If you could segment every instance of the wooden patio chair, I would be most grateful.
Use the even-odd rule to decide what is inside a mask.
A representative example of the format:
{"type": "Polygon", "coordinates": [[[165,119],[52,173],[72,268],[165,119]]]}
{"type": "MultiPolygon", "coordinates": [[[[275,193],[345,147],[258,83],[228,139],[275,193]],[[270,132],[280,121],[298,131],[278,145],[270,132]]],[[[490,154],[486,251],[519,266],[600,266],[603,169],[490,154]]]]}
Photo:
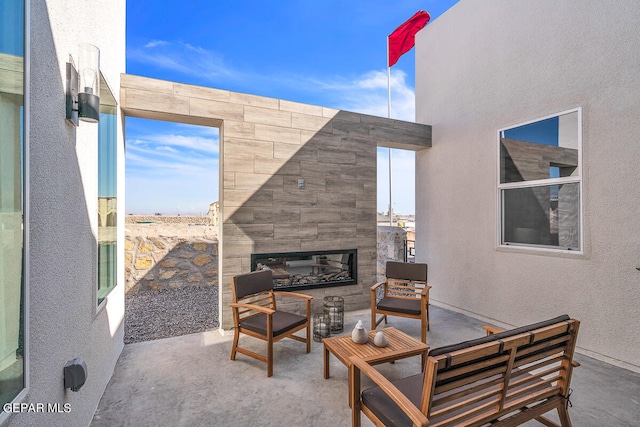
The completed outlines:
{"type": "Polygon", "coordinates": [[[313,297],[297,293],[273,291],[272,271],[268,270],[261,270],[232,277],[232,296],[233,302],[229,305],[232,309],[234,321],[234,338],[232,346],[231,360],[235,360],[237,351],[241,353],[267,363],[267,377],[273,376],[273,343],[287,337],[306,343],[306,352],[309,353],[311,349],[310,310],[310,302],[313,297]],[[276,296],[298,298],[306,301],[306,316],[277,310],[276,305],[276,296]],[[267,351],[266,356],[239,346],[239,338],[241,333],[266,341],[267,345],[267,351]],[[294,333],[306,328],[306,338],[294,335],[294,333]]]}
{"type": "Polygon", "coordinates": [[[427,283],[427,264],[421,263],[408,263],[392,261],[388,261],[386,265],[386,280],[375,284],[370,288],[371,304],[371,330],[375,329],[384,320],[387,324],[387,316],[390,315],[417,319],[421,320],[421,340],[426,344],[426,335],[429,328],[429,291],[431,287],[427,283]],[[377,289],[383,285],[383,298],[377,302],[377,289]],[[377,319],[378,314],[383,316],[377,319]]]}

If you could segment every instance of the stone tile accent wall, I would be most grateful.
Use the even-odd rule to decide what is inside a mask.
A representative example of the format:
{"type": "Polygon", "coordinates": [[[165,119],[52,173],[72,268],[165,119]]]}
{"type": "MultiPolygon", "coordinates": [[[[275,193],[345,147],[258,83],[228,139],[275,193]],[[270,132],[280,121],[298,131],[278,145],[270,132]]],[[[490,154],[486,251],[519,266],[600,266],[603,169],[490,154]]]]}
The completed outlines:
{"type": "MultiPolygon", "coordinates": [[[[220,241],[221,326],[225,329],[232,328],[230,280],[232,276],[250,271],[250,255],[254,253],[346,249],[356,248],[358,252],[358,284],[311,291],[314,310],[319,310],[325,295],[345,296],[345,309],[350,310],[369,306],[368,288],[376,281],[376,200],[377,146],[419,150],[431,146],[431,126],[405,122],[283,100],[127,75],[123,75],[121,81],[121,107],[124,115],[220,127],[220,207],[222,222],[220,241]],[[304,180],[304,188],[299,188],[300,179],[304,180]]],[[[302,306],[290,306],[281,303],[280,307],[298,311],[302,306]]]]}

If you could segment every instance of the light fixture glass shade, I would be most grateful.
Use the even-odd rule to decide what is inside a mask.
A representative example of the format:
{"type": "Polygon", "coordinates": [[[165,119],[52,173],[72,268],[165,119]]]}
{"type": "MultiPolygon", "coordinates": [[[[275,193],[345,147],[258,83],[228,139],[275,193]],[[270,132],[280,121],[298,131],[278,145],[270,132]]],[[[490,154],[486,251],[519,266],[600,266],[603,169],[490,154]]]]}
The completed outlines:
{"type": "Polygon", "coordinates": [[[79,77],[78,104],[79,116],[81,120],[91,122],[99,122],[99,98],[100,94],[99,61],[100,52],[96,46],[89,44],[79,44],[79,56],[78,61],[79,77]]]}

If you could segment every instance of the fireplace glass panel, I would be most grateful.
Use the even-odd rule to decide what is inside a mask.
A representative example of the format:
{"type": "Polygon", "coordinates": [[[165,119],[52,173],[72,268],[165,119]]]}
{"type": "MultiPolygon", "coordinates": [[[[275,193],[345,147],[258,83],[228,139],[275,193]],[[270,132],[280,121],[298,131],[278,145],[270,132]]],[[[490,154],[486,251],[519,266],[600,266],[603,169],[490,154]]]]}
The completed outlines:
{"type": "Polygon", "coordinates": [[[271,270],[273,274],[274,288],[282,290],[306,289],[339,286],[357,283],[356,270],[357,249],[346,250],[278,253],[252,254],[251,258],[252,266],[252,271],[267,269],[271,270]]]}

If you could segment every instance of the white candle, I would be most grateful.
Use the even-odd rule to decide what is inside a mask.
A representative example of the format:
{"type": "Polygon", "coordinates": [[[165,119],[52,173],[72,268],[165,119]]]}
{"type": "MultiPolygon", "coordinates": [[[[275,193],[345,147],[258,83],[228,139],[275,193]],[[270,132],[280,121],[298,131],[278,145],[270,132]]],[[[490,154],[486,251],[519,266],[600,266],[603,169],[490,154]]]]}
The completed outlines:
{"type": "Polygon", "coordinates": [[[329,329],[328,325],[324,323],[320,323],[318,326],[319,335],[320,335],[323,337],[325,337],[329,335],[329,329]]]}
{"type": "Polygon", "coordinates": [[[329,310],[329,316],[332,324],[336,324],[339,319],[338,313],[339,315],[339,313],[337,308],[335,307],[330,307],[329,310]]]}

